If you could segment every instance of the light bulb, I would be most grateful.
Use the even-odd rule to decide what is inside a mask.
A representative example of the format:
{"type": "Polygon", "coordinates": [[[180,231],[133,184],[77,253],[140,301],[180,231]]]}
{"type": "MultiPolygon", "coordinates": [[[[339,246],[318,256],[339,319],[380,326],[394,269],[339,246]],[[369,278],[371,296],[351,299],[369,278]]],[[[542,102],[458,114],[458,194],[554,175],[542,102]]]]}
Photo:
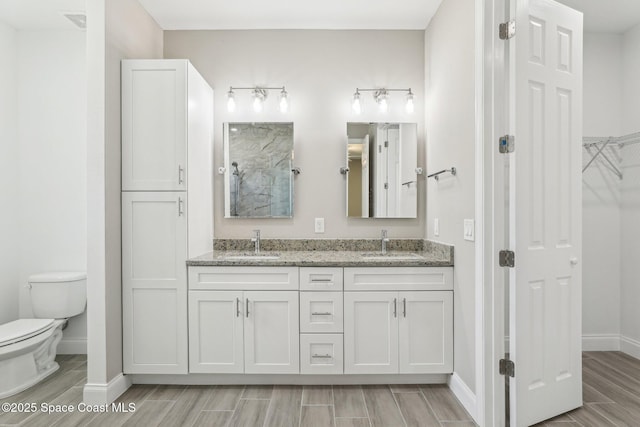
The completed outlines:
{"type": "Polygon", "coordinates": [[[360,95],[358,91],[357,90],[353,97],[352,106],[354,113],[358,115],[361,114],[362,110],[360,95]]]}
{"type": "Polygon", "coordinates": [[[387,96],[384,96],[380,98],[378,102],[379,104],[379,108],[380,112],[385,113],[388,111],[388,103],[386,97],[387,96]]]}
{"type": "Polygon", "coordinates": [[[280,101],[279,105],[281,113],[286,113],[288,110],[288,95],[284,88],[283,86],[283,88],[280,95],[280,101]]]}
{"type": "Polygon", "coordinates": [[[253,108],[256,113],[260,113],[262,110],[263,104],[262,106],[262,101],[259,97],[255,97],[253,103],[253,108]]]}
{"type": "Polygon", "coordinates": [[[231,89],[228,93],[228,97],[227,106],[228,112],[234,112],[236,107],[235,99],[234,97],[234,93],[231,89]]]}
{"type": "Polygon", "coordinates": [[[414,113],[415,108],[414,103],[414,97],[411,91],[408,92],[406,99],[406,104],[405,108],[407,113],[410,114],[414,113]]]}

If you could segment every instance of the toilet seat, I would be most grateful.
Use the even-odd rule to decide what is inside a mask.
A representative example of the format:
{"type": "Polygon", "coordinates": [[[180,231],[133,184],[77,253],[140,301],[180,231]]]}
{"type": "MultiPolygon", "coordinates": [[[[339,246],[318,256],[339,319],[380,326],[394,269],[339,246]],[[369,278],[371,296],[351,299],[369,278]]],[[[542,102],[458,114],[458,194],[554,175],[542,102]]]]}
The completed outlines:
{"type": "Polygon", "coordinates": [[[25,340],[40,334],[54,327],[54,323],[55,319],[21,319],[0,325],[0,348],[25,340]]]}

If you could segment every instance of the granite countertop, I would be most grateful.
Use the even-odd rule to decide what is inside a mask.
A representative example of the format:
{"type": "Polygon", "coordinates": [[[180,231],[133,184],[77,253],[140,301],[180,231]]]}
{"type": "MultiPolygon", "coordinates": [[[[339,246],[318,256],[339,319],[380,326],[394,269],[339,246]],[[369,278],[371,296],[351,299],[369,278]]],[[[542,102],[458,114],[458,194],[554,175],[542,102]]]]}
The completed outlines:
{"type": "Polygon", "coordinates": [[[380,254],[380,239],[354,240],[343,239],[339,240],[275,240],[261,240],[261,245],[264,249],[257,255],[253,252],[251,242],[227,240],[215,243],[213,251],[186,261],[188,266],[322,266],[345,267],[416,267],[421,266],[434,267],[453,266],[453,247],[435,242],[415,239],[399,239],[390,241],[388,245],[389,251],[385,254],[380,254]]]}

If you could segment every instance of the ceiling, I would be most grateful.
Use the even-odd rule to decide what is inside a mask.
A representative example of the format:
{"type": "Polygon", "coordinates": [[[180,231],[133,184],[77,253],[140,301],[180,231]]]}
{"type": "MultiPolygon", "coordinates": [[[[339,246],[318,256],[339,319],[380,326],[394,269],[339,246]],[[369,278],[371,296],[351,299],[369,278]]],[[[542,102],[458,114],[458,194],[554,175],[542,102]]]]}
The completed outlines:
{"type": "Polygon", "coordinates": [[[439,6],[442,0],[268,0],[138,0],[164,30],[185,29],[366,29],[425,29],[439,6]]]}
{"type": "Polygon", "coordinates": [[[640,0],[558,0],[559,2],[567,5],[584,13],[584,27],[586,32],[602,32],[623,33],[640,23],[640,0]]]}
{"type": "MultiPolygon", "coordinates": [[[[425,29],[442,0],[335,0],[238,0],[139,0],[163,29],[382,29],[425,29]]],[[[34,30],[39,29],[67,30],[77,28],[61,13],[84,11],[86,0],[0,0],[0,21],[18,29],[34,30]]],[[[558,0],[585,13],[585,30],[591,32],[612,32],[621,33],[640,23],[640,0],[558,0]]]]}
{"type": "Polygon", "coordinates": [[[63,13],[71,13],[83,12],[85,9],[85,0],[0,0],[0,22],[7,24],[16,29],[23,30],[68,30],[77,29],[77,27],[64,17],[63,13]]]}

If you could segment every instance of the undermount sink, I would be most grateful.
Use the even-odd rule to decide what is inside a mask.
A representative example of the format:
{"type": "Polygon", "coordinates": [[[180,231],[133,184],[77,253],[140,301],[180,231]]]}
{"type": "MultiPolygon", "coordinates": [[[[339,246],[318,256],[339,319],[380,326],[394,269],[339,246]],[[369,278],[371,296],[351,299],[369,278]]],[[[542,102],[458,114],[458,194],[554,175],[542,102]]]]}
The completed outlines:
{"type": "Polygon", "coordinates": [[[361,255],[363,259],[370,260],[419,260],[424,258],[418,254],[412,253],[384,253],[377,252],[379,253],[362,253],[361,255]]]}
{"type": "Polygon", "coordinates": [[[218,259],[233,260],[275,260],[280,258],[280,254],[272,252],[259,253],[251,252],[247,252],[245,253],[231,253],[219,256],[218,259]]]}

